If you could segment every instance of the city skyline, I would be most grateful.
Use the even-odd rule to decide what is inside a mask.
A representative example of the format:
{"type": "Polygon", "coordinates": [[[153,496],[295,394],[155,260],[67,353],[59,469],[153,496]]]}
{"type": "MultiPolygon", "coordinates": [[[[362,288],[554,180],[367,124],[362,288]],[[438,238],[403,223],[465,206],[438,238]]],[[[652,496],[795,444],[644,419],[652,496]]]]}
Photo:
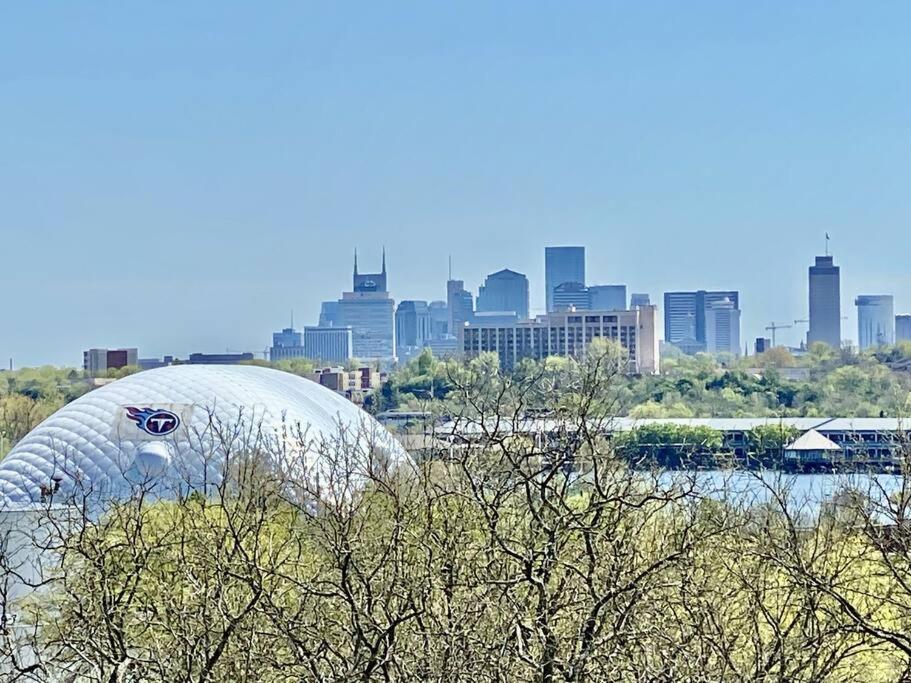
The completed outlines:
{"type": "MultiPolygon", "coordinates": [[[[356,250],[354,255],[353,288],[356,294],[343,293],[343,300],[321,302],[318,327],[305,326],[304,332],[331,334],[348,330],[347,355],[386,364],[393,360],[406,362],[425,347],[444,355],[463,352],[461,334],[452,332],[454,317],[477,326],[514,326],[543,320],[550,314],[529,316],[528,303],[529,284],[525,275],[505,268],[487,276],[479,291],[477,311],[463,281],[453,279],[450,258],[447,285],[447,300],[400,300],[396,306],[387,289],[386,255],[383,247],[380,273],[359,273],[356,250]],[[364,296],[388,302],[390,316],[382,324],[372,315],[362,321],[345,320],[345,299],[364,296]],[[362,338],[359,354],[352,353],[351,334],[362,338]],[[373,349],[378,342],[389,347],[381,353],[368,353],[364,341],[373,349]],[[451,306],[466,307],[466,313],[452,313],[451,306]],[[484,304],[484,296],[493,297],[484,304]]],[[[711,353],[750,354],[748,340],[741,348],[740,297],[739,291],[696,291],[664,292],[663,338],[685,353],[711,353]]],[[[849,338],[839,339],[840,315],[839,304],[831,299],[839,296],[840,269],[833,262],[833,255],[817,256],[808,270],[809,319],[793,320],[793,324],[772,322],[764,330],[772,335],[755,337],[755,354],[768,349],[777,341],[777,331],[808,323],[807,338],[796,345],[805,348],[819,340],[836,346],[854,341],[849,338]]],[[[584,285],[584,246],[560,247],[545,247],[545,272],[554,254],[576,252],[571,279],[553,288],[557,310],[629,312],[648,303],[648,294],[635,292],[629,300],[626,285],[584,285]]],[[[857,349],[863,350],[906,340],[905,327],[911,315],[894,314],[893,295],[860,295],[855,299],[858,321],[857,349]]],[[[326,358],[301,341],[301,334],[292,327],[273,333],[273,347],[262,352],[269,359],[304,357],[322,362],[326,358]]],[[[545,276],[545,283],[564,279],[545,276]]],[[[656,344],[661,333],[654,328],[656,344]]],[[[825,234],[827,253],[830,238],[825,234]]]]}
{"type": "Polygon", "coordinates": [[[528,1],[399,3],[231,2],[188,3],[6,3],[0,23],[0,577],[3,584],[0,671],[17,680],[169,680],[686,681],[911,682],[911,267],[911,48],[911,2],[528,1]]]}
{"type": "MultiPolygon", "coordinates": [[[[159,357],[166,355],[177,357],[189,356],[191,352],[219,353],[241,349],[262,355],[269,345],[267,337],[282,325],[277,320],[270,328],[268,334],[260,332],[250,336],[262,337],[265,341],[258,341],[245,348],[240,344],[191,348],[185,344],[176,352],[172,347],[162,350],[152,349],[140,340],[126,340],[122,345],[138,347],[143,356],[159,357]]],[[[378,251],[381,255],[377,262],[378,268],[374,268],[373,254],[367,259],[368,271],[371,267],[379,272],[366,272],[362,264],[355,272],[355,281],[371,284],[376,275],[381,275],[379,293],[388,293],[395,306],[404,301],[446,302],[445,281],[443,295],[424,299],[407,295],[397,298],[395,292],[396,268],[391,274],[387,272],[387,249],[381,246],[378,251]]],[[[859,345],[858,329],[859,323],[855,301],[858,296],[865,296],[854,292],[845,292],[843,287],[840,295],[842,308],[842,339],[859,345]]],[[[739,290],[721,290],[720,294],[726,295],[732,293],[736,295],[737,305],[743,314],[740,323],[740,349],[747,344],[751,350],[754,338],[770,336],[765,328],[768,323],[758,321],[755,330],[747,327],[745,321],[756,320],[757,316],[744,308],[741,302],[744,293],[739,290]]],[[[300,309],[292,308],[292,313],[301,323],[293,329],[301,333],[306,326],[312,328],[321,323],[325,313],[325,305],[341,302],[337,299],[341,291],[351,289],[352,277],[349,265],[346,287],[335,294],[336,298],[317,303],[314,312],[301,314],[300,309]]],[[[792,321],[785,318],[777,322],[794,323],[790,328],[786,327],[777,331],[777,342],[783,346],[798,346],[805,341],[808,328],[804,319],[796,318],[792,321]]],[[[544,314],[544,306],[535,305],[544,301],[545,288],[529,276],[529,315],[531,319],[544,314]],[[539,303],[535,298],[535,292],[541,294],[539,303]]],[[[687,293],[680,290],[669,290],[658,292],[647,292],[653,300],[658,300],[659,336],[662,341],[666,341],[666,294],[687,293]]],[[[483,286],[484,278],[477,286],[465,281],[465,288],[476,299],[479,291],[483,286]]],[[[86,345],[86,347],[116,348],[118,344],[96,344],[86,345]]],[[[16,357],[11,357],[15,366],[40,365],[45,363],[16,363],[16,357]]],[[[908,314],[895,303],[894,316],[908,314]]],[[[896,302],[903,298],[900,294],[887,293],[889,297],[896,302]]],[[[510,268],[502,267],[484,276],[495,275],[510,268]]],[[[49,364],[79,366],[78,361],[49,364]]],[[[808,293],[810,287],[804,270],[803,280],[808,293]]],[[[636,285],[624,284],[615,286],[625,286],[627,290],[635,289],[636,285]]],[[[544,247],[541,251],[542,257],[541,279],[543,280],[543,261],[544,247]]],[[[586,255],[586,268],[588,268],[588,255],[586,255]]],[[[813,266],[812,261],[804,265],[813,266]]],[[[586,274],[586,278],[597,277],[586,274]]],[[[365,263],[362,255],[360,263],[365,263]]],[[[815,256],[818,265],[819,256],[815,256]]],[[[840,259],[836,265],[842,265],[840,259]]]]}
{"type": "MultiPolygon", "coordinates": [[[[381,246],[387,246],[390,292],[394,299],[443,300],[448,257],[473,294],[487,275],[505,267],[528,275],[532,314],[544,311],[544,245],[585,245],[588,283],[622,283],[659,303],[665,290],[739,290],[743,341],[765,334],[765,325],[807,318],[806,268],[823,250],[826,231],[841,272],[842,336],[856,338],[855,295],[892,293],[896,313],[911,313],[911,277],[905,256],[911,179],[910,92],[899,87],[910,61],[905,38],[911,7],[767,3],[746,8],[707,2],[688,6],[583,4],[535,7],[509,1],[492,5],[339,8],[277,3],[269,8],[184,6],[176,22],[173,8],[71,5],[49,14],[33,4],[12,4],[0,29],[0,101],[6,124],[0,139],[0,240],[5,319],[0,324],[0,363],[78,365],[82,349],[139,346],[144,356],[262,348],[294,309],[300,322],[315,323],[319,304],[347,290],[351,253],[359,246],[364,271],[378,272],[381,246]]],[[[778,332],[778,342],[796,345],[807,331],[798,327],[778,332]]]]}

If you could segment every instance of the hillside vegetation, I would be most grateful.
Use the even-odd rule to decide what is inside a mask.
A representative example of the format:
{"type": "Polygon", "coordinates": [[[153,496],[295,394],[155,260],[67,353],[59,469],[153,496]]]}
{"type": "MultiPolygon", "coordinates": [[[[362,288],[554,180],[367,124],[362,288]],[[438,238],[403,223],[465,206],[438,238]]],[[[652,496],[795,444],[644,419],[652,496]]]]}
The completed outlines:
{"type": "MultiPolygon", "coordinates": [[[[640,417],[681,417],[844,416],[862,417],[901,416],[911,413],[911,371],[892,369],[911,358],[911,342],[863,353],[846,350],[836,351],[823,344],[814,345],[805,356],[798,358],[782,348],[746,358],[716,357],[705,354],[686,356],[666,346],[663,350],[660,375],[624,377],[612,390],[618,414],[640,417]]],[[[464,364],[435,358],[426,351],[393,373],[368,404],[374,412],[392,409],[427,409],[431,398],[444,404],[432,406],[445,409],[445,401],[451,401],[452,380],[464,364]]],[[[557,373],[572,364],[570,359],[553,357],[541,362],[525,360],[512,373],[519,377],[542,373],[557,373]]],[[[496,356],[488,355],[469,361],[468,365],[496,364],[496,356]]]]}

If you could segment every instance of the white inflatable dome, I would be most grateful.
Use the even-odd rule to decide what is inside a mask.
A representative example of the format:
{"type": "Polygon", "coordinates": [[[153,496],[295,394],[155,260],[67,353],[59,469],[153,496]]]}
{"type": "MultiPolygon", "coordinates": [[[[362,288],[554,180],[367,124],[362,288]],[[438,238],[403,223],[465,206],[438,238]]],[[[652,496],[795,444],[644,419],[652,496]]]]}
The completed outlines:
{"type": "Polygon", "coordinates": [[[379,455],[389,464],[408,462],[408,456],[378,422],[343,397],[314,382],[285,372],[254,366],[181,365],[145,371],[114,382],[86,394],[54,413],[17,444],[0,464],[0,503],[34,503],[52,492],[93,491],[114,493],[136,481],[160,480],[173,482],[184,490],[216,482],[224,462],[225,443],[257,440],[282,450],[288,444],[295,457],[311,462],[329,444],[338,444],[342,434],[350,452],[352,444],[358,458],[379,455]]]}

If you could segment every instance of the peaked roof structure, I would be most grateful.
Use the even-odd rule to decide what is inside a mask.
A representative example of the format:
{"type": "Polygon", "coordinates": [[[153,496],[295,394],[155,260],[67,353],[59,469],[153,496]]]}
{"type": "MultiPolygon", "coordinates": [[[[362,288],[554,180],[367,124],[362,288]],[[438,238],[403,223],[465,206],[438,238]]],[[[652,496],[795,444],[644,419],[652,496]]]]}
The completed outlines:
{"type": "Polygon", "coordinates": [[[840,446],[814,429],[810,429],[794,441],[785,447],[785,451],[839,451],[843,450],[840,446]]]}
{"type": "Polygon", "coordinates": [[[515,276],[522,277],[526,277],[523,273],[519,273],[508,268],[504,268],[489,275],[487,277],[491,277],[503,275],[515,276]]]}

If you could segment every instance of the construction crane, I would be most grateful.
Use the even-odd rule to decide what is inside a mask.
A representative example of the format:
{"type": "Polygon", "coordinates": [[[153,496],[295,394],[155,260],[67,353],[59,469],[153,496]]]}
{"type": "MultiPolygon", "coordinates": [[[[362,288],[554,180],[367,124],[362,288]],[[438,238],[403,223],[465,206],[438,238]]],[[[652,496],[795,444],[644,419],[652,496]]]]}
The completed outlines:
{"type": "Polygon", "coordinates": [[[764,329],[771,332],[771,337],[772,347],[776,347],[776,331],[780,329],[788,329],[793,326],[790,324],[779,324],[774,322],[770,322],[770,324],[764,329]]]}
{"type": "MultiPolygon", "coordinates": [[[[795,319],[794,322],[795,325],[800,325],[804,324],[809,325],[809,317],[804,319],[795,319]]],[[[801,340],[800,345],[801,348],[806,348],[804,340],[801,340]]]]}

